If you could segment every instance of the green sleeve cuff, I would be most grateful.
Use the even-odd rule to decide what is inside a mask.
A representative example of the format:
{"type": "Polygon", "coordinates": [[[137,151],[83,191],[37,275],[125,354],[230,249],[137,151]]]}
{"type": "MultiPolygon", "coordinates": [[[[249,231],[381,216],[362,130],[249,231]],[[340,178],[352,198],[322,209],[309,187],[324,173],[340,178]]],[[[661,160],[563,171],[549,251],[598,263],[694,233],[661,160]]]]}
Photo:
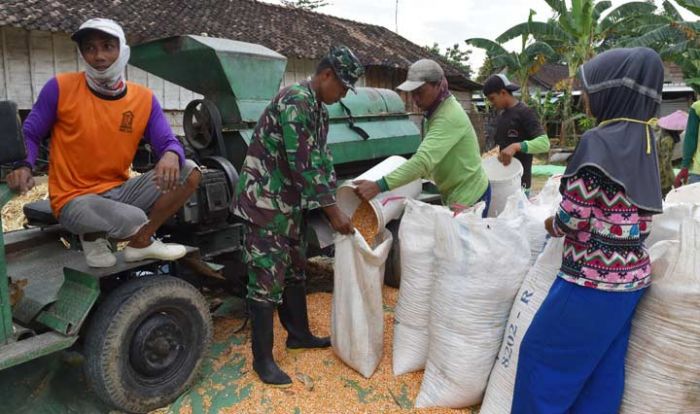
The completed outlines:
{"type": "Polygon", "coordinates": [[[521,152],[529,154],[534,154],[547,153],[550,149],[550,144],[548,136],[544,134],[531,139],[526,141],[521,142],[521,152]]]}
{"type": "Polygon", "coordinates": [[[382,178],[374,182],[378,185],[378,186],[381,192],[385,192],[390,190],[389,186],[384,176],[382,178]]]}

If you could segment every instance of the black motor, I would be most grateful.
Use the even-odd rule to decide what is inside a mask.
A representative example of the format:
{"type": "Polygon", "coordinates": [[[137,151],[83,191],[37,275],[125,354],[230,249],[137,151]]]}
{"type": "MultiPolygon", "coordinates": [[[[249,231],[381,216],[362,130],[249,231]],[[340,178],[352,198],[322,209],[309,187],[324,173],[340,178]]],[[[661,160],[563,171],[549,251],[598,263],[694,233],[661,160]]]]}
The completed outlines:
{"type": "Polygon", "coordinates": [[[226,175],[224,171],[214,169],[202,168],[202,179],[197,190],[177,213],[177,221],[179,224],[194,225],[209,225],[226,222],[229,212],[229,207],[231,200],[231,193],[226,175]]]}

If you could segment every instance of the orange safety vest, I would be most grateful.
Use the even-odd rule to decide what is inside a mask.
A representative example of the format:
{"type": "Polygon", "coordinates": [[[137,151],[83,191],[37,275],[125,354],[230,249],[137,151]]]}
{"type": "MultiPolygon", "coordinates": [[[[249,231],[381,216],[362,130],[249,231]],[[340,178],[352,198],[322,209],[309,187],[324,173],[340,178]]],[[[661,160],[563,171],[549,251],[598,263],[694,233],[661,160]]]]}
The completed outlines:
{"type": "Polygon", "coordinates": [[[127,81],[126,95],[113,100],[98,97],[89,89],[83,72],[61,74],[57,76],[59,94],[56,120],[52,128],[50,147],[49,174],[49,193],[51,205],[54,214],[57,218],[62,207],[75,197],[88,194],[100,194],[120,185],[129,178],[128,172],[150,117],[152,104],[152,93],[148,88],[127,81]]]}

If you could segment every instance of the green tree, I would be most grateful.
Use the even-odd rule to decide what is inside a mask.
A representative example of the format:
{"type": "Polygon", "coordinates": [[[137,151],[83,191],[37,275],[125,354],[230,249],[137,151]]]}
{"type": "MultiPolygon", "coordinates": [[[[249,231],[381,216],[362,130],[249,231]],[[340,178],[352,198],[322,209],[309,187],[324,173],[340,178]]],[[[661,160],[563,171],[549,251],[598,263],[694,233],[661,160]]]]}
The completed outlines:
{"type": "Polygon", "coordinates": [[[447,47],[443,53],[436,42],[432,44],[434,45],[425,47],[426,50],[447,60],[449,63],[463,71],[467,77],[471,77],[472,71],[469,61],[471,53],[471,50],[461,50],[458,44],[455,44],[451,47],[447,47]]]}
{"type": "MultiPolygon", "coordinates": [[[[530,20],[512,27],[499,36],[495,41],[502,43],[529,33],[537,40],[545,42],[554,48],[561,56],[563,61],[568,65],[569,79],[564,86],[567,91],[566,96],[571,97],[573,80],[580,66],[602,49],[614,46],[610,41],[634,30],[634,26],[638,24],[639,18],[653,13],[656,9],[656,5],[646,2],[631,2],[623,4],[607,12],[612,6],[611,1],[579,0],[571,0],[568,5],[566,0],[545,0],[554,12],[554,17],[546,22],[535,22],[530,20]]],[[[564,105],[562,140],[565,143],[569,136],[573,135],[575,121],[571,119],[571,101],[564,105]]]]}
{"type": "MultiPolygon", "coordinates": [[[[675,6],[670,1],[666,0],[660,13],[639,20],[643,23],[638,26],[637,36],[631,37],[624,45],[629,47],[642,46],[651,47],[658,51],[662,58],[666,61],[671,61],[677,64],[682,70],[686,83],[695,89],[696,93],[700,93],[700,22],[685,20],[675,6]]],[[[676,0],[677,4],[700,17],[700,0],[676,0]]]]}
{"type": "MultiPolygon", "coordinates": [[[[503,48],[499,43],[483,38],[471,38],[464,41],[469,45],[480,48],[485,50],[490,61],[490,65],[497,70],[507,69],[508,74],[521,86],[521,96],[524,101],[529,102],[530,98],[528,87],[528,81],[531,76],[538,72],[542,65],[547,62],[556,60],[558,56],[554,49],[548,43],[541,41],[530,42],[530,33],[524,32],[521,36],[521,52],[510,52],[503,48]]],[[[532,18],[535,13],[532,9],[527,23],[532,23],[532,18]]]]}
{"type": "Polygon", "coordinates": [[[331,4],[325,0],[281,0],[281,3],[286,6],[296,8],[307,10],[311,10],[312,11],[325,6],[331,4]]]}
{"type": "Polygon", "coordinates": [[[483,83],[488,77],[496,71],[492,63],[492,61],[487,55],[482,64],[480,68],[476,78],[477,82],[483,83]]]}

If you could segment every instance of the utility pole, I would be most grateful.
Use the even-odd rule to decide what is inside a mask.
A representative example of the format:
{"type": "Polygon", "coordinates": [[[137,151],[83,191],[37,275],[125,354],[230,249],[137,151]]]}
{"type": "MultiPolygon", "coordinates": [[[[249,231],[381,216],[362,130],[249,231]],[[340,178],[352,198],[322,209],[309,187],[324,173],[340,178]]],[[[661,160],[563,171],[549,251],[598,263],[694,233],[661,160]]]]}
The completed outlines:
{"type": "Polygon", "coordinates": [[[399,0],[396,0],[395,11],[395,31],[398,35],[398,8],[399,0]]]}

